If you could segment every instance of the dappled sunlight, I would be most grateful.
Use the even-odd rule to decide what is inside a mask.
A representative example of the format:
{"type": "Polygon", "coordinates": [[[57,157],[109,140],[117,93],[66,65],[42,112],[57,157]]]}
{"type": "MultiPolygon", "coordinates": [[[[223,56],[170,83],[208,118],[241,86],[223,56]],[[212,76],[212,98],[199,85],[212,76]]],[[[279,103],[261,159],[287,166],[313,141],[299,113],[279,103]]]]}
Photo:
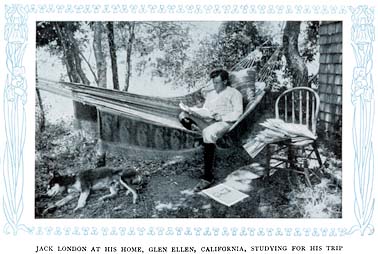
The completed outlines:
{"type": "Polygon", "coordinates": [[[224,184],[230,187],[243,192],[250,192],[252,189],[251,183],[253,179],[256,179],[261,177],[261,175],[256,174],[252,172],[245,170],[237,170],[227,176],[224,182],[224,184]]]}

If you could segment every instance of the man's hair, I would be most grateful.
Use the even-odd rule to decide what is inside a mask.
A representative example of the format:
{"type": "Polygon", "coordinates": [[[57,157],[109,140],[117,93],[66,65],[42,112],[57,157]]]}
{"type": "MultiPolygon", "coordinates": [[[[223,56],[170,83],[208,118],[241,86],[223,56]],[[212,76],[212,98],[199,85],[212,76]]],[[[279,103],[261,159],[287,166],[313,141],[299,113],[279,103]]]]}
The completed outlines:
{"type": "Polygon", "coordinates": [[[217,69],[213,70],[210,74],[210,78],[212,79],[219,76],[219,78],[220,76],[222,81],[223,81],[227,80],[227,84],[225,85],[229,86],[230,84],[229,78],[229,74],[226,70],[222,69],[217,69]]]}

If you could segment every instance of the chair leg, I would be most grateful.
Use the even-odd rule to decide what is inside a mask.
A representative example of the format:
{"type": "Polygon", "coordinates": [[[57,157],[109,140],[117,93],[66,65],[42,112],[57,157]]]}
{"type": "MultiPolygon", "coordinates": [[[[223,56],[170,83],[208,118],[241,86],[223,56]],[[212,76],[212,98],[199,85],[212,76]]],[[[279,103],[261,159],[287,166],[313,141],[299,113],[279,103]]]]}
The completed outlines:
{"type": "Polygon", "coordinates": [[[266,147],[266,160],[265,173],[265,177],[269,177],[270,173],[270,165],[271,155],[272,157],[271,152],[271,146],[269,143],[266,147]]]}
{"type": "Polygon", "coordinates": [[[288,147],[288,159],[289,165],[286,166],[290,166],[293,170],[295,168],[294,157],[295,157],[294,154],[293,147],[289,146],[288,147]]]}
{"type": "Polygon", "coordinates": [[[321,180],[316,171],[309,168],[309,160],[313,159],[311,158],[311,154],[314,152],[315,152],[316,158],[319,164],[319,171],[322,175],[322,168],[321,170],[322,165],[322,161],[320,155],[320,154],[317,148],[317,144],[315,142],[311,144],[313,149],[307,157],[306,155],[304,160],[303,167],[303,173],[305,177],[306,182],[309,187],[312,187],[312,182],[311,184],[310,176],[312,175],[321,180]]]}
{"type": "Polygon", "coordinates": [[[318,152],[318,147],[316,142],[314,142],[313,141],[312,146],[315,152],[319,165],[320,168],[323,166],[319,151],[318,152]]]}
{"type": "Polygon", "coordinates": [[[312,187],[310,176],[309,162],[304,150],[295,150],[295,148],[291,146],[289,146],[288,155],[288,159],[290,166],[294,172],[304,175],[306,184],[307,186],[312,187]],[[298,161],[298,157],[299,158],[303,159],[303,162],[302,160],[298,161]]]}
{"type": "Polygon", "coordinates": [[[303,173],[305,177],[306,182],[309,187],[312,187],[311,180],[310,181],[309,171],[307,167],[304,167],[303,169],[303,173]]]}

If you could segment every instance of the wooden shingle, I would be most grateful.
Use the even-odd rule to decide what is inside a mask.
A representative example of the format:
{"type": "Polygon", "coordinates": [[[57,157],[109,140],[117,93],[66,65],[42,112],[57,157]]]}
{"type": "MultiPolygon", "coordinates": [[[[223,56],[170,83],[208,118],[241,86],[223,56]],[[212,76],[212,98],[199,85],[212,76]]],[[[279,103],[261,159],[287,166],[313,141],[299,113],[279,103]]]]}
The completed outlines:
{"type": "Polygon", "coordinates": [[[342,83],[342,75],[335,75],[335,84],[337,85],[341,85],[342,83]]]}

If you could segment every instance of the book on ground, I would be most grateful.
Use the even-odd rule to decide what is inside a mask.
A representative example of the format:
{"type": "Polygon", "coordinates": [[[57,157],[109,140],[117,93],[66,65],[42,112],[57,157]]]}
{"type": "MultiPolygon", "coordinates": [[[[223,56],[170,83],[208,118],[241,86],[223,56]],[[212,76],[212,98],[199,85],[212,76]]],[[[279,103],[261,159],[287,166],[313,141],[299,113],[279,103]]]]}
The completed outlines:
{"type": "Polygon", "coordinates": [[[249,195],[243,193],[237,190],[226,185],[222,183],[207,189],[201,191],[203,192],[203,193],[220,203],[229,207],[239,202],[247,197],[249,197],[249,195]]]}

